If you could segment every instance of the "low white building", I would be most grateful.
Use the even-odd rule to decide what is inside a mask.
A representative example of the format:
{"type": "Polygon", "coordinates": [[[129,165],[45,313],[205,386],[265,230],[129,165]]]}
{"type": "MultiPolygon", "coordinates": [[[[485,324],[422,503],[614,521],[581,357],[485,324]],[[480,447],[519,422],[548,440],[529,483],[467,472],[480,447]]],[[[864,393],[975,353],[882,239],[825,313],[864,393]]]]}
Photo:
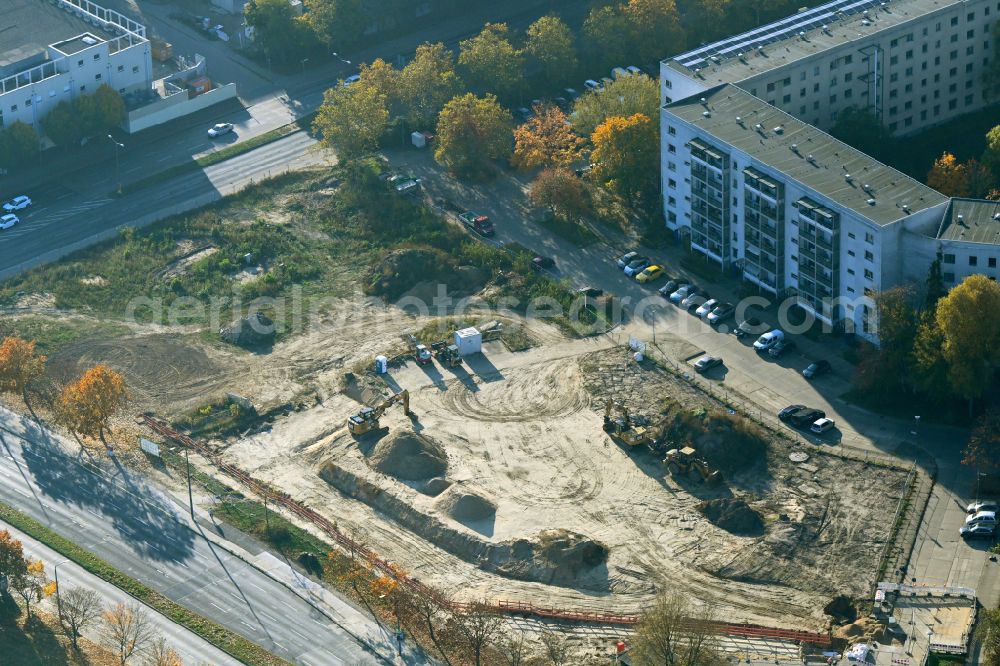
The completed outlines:
{"type": "Polygon", "coordinates": [[[6,0],[0,19],[0,129],[19,120],[33,126],[41,134],[40,120],[61,101],[69,102],[81,94],[91,94],[104,83],[126,97],[135,92],[145,93],[151,89],[153,74],[150,46],[144,26],[118,13],[85,0],[6,0]]]}

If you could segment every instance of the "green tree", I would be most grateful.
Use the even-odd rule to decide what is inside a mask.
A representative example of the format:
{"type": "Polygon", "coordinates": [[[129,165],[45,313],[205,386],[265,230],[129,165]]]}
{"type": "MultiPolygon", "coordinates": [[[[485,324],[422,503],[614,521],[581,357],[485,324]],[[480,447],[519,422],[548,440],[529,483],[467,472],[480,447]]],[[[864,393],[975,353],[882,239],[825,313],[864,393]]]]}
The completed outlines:
{"type": "Polygon", "coordinates": [[[585,47],[583,52],[591,54],[591,66],[602,69],[631,60],[631,38],[629,21],[625,18],[618,7],[611,5],[605,5],[591,10],[584,22],[582,30],[585,47]]]}
{"type": "Polygon", "coordinates": [[[912,354],[914,383],[920,392],[933,399],[949,399],[952,395],[948,380],[948,366],[942,351],[944,336],[937,320],[934,308],[922,311],[919,321],[912,354]]]}
{"type": "Polygon", "coordinates": [[[315,35],[327,48],[346,49],[358,43],[370,23],[370,19],[363,9],[361,0],[304,0],[306,11],[304,16],[315,35]]]}
{"type": "Polygon", "coordinates": [[[883,161],[895,151],[895,141],[876,116],[866,108],[856,107],[849,107],[838,112],[836,122],[830,130],[831,135],[855,148],[883,161]]]}
{"type": "Polygon", "coordinates": [[[731,3],[726,0],[683,0],[678,6],[681,16],[681,22],[686,35],[697,35],[700,41],[711,42],[730,34],[726,25],[727,13],[730,8],[731,3]]]}
{"type": "Polygon", "coordinates": [[[307,51],[315,34],[309,25],[298,19],[290,3],[286,0],[250,0],[244,7],[244,16],[246,24],[254,29],[254,39],[269,61],[281,64],[287,64],[302,56],[303,46],[307,51]]]}
{"type": "Polygon", "coordinates": [[[980,613],[974,637],[976,641],[982,648],[982,666],[1000,666],[1000,609],[985,609],[980,613]]]}
{"type": "Polygon", "coordinates": [[[463,85],[455,70],[454,57],[451,51],[440,43],[425,43],[418,47],[414,58],[402,70],[399,77],[399,94],[408,122],[417,127],[431,127],[448,101],[460,93],[463,85]]]}
{"type": "Polygon", "coordinates": [[[582,136],[591,136],[598,126],[611,116],[629,117],[635,114],[641,114],[651,119],[659,118],[659,90],[657,81],[645,75],[622,76],[606,86],[603,91],[591,91],[578,98],[574,104],[572,118],[573,127],[582,136]]]}
{"type": "Polygon", "coordinates": [[[35,156],[39,150],[38,136],[32,126],[18,120],[13,123],[2,132],[4,139],[4,146],[7,162],[3,165],[7,168],[23,164],[35,156]]]}
{"type": "Polygon", "coordinates": [[[102,84],[93,94],[93,106],[92,110],[93,116],[91,123],[98,128],[98,132],[102,133],[114,128],[120,126],[125,116],[125,105],[121,95],[107,84],[102,84]]]}
{"type": "Polygon", "coordinates": [[[564,85],[576,75],[578,64],[573,35],[570,29],[559,17],[550,15],[540,18],[528,27],[525,52],[541,66],[548,86],[554,88],[564,85]]]}
{"type": "Polygon", "coordinates": [[[590,199],[586,185],[571,170],[564,168],[544,169],[534,180],[529,190],[529,198],[536,205],[547,208],[556,218],[570,222],[575,222],[585,213],[589,210],[590,199]]]}
{"type": "Polygon", "coordinates": [[[938,252],[928,271],[928,276],[925,282],[925,307],[930,310],[934,310],[940,298],[944,296],[947,292],[944,283],[942,271],[942,253],[938,252]]]}
{"type": "MultiPolygon", "coordinates": [[[[987,145],[984,153],[982,157],[982,162],[993,171],[994,178],[1000,179],[1000,124],[990,130],[986,136],[986,141],[987,145]]],[[[1000,57],[995,59],[1000,64],[1000,57]]]]}
{"type": "Polygon", "coordinates": [[[439,116],[437,128],[437,147],[435,151],[435,159],[450,170],[462,174],[481,174],[487,171],[490,160],[509,158],[512,151],[511,114],[499,105],[495,96],[490,95],[480,98],[470,92],[454,98],[445,105],[439,116]]]}
{"type": "Polygon", "coordinates": [[[386,101],[386,105],[389,111],[390,117],[396,116],[402,113],[402,102],[400,96],[400,72],[391,64],[377,57],[371,64],[361,64],[359,71],[360,79],[356,85],[366,86],[375,89],[386,101]]]}
{"type": "Polygon", "coordinates": [[[334,147],[347,160],[372,151],[377,147],[379,139],[386,129],[389,117],[385,97],[372,86],[356,84],[351,86],[338,85],[327,90],[324,95],[324,100],[313,123],[313,128],[320,133],[324,145],[334,147]]]}
{"type": "Polygon", "coordinates": [[[971,401],[981,396],[992,383],[995,367],[1000,360],[1000,285],[983,275],[970,275],[937,303],[936,318],[943,336],[942,353],[948,364],[948,377],[950,385],[957,394],[971,401]]]}
{"type": "Polygon", "coordinates": [[[460,51],[458,62],[464,78],[469,84],[482,91],[494,93],[505,98],[516,92],[523,82],[524,70],[524,57],[508,40],[508,26],[504,23],[487,23],[479,35],[460,42],[460,51]]]}
{"type": "Polygon", "coordinates": [[[46,135],[58,146],[66,146],[79,145],[83,137],[83,127],[71,104],[66,101],[62,101],[53,108],[44,119],[42,124],[46,135]]]}
{"type": "Polygon", "coordinates": [[[632,41],[632,46],[637,57],[643,62],[659,61],[665,57],[684,51],[685,37],[680,20],[680,16],[674,0],[630,0],[621,8],[629,24],[632,41]]]}
{"type": "Polygon", "coordinates": [[[580,159],[582,153],[583,139],[573,132],[567,121],[567,117],[562,110],[554,106],[540,106],[535,108],[535,115],[516,129],[514,134],[515,146],[512,162],[517,168],[530,169],[540,166],[568,166],[580,159]]]}
{"type": "Polygon", "coordinates": [[[977,420],[963,453],[962,464],[977,468],[977,472],[995,473],[1000,472],[1000,410],[991,408],[977,420]]]}
{"type": "Polygon", "coordinates": [[[628,117],[612,116],[596,128],[592,136],[593,149],[591,158],[595,165],[593,173],[598,180],[607,184],[624,196],[650,196],[655,189],[658,177],[659,151],[656,126],[649,117],[638,113],[628,117]]]}
{"type": "Polygon", "coordinates": [[[1000,179],[995,178],[990,168],[982,162],[973,158],[969,160],[964,164],[966,172],[966,177],[969,196],[975,198],[985,198],[995,185],[1000,184],[1000,179]]]}
{"type": "Polygon", "coordinates": [[[912,304],[913,294],[908,287],[897,287],[878,293],[874,298],[877,317],[877,333],[879,340],[879,347],[868,352],[857,366],[856,381],[858,388],[869,394],[885,398],[896,396],[908,389],[907,383],[911,375],[910,370],[914,341],[916,336],[918,315],[912,304]]]}

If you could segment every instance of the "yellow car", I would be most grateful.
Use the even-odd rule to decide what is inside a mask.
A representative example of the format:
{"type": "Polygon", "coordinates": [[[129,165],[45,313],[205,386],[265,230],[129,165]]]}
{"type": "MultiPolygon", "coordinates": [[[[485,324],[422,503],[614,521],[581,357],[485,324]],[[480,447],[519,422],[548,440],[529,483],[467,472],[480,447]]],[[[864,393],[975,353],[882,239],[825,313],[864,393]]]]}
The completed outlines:
{"type": "Polygon", "coordinates": [[[657,265],[653,265],[646,268],[636,276],[636,281],[640,283],[647,283],[652,282],[664,276],[665,272],[663,268],[657,265]]]}

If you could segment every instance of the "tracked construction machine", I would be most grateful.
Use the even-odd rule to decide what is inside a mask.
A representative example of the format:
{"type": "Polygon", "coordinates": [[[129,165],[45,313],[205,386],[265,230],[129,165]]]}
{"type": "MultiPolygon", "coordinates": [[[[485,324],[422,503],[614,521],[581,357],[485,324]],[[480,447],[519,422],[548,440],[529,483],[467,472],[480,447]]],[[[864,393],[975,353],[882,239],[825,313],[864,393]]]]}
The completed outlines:
{"type": "Polygon", "coordinates": [[[380,418],[389,407],[401,402],[404,415],[415,418],[415,414],[409,408],[409,394],[407,390],[403,391],[388,398],[380,404],[374,407],[364,407],[355,415],[350,416],[346,422],[350,433],[355,436],[359,436],[380,428],[380,418]]]}

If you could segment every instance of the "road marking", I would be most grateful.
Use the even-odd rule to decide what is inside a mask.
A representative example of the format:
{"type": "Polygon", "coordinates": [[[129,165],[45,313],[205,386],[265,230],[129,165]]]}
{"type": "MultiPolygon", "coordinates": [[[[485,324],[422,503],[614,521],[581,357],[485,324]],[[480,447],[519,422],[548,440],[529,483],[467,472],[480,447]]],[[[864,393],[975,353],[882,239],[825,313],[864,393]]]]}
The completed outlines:
{"type": "Polygon", "coordinates": [[[308,637],[301,633],[296,630],[296,629],[289,627],[288,630],[292,633],[298,636],[302,639],[307,641],[310,640],[308,637]]]}
{"type": "Polygon", "coordinates": [[[257,629],[252,625],[242,620],[239,622],[249,628],[250,631],[256,633],[257,629]]]}
{"type": "Polygon", "coordinates": [[[257,589],[266,594],[268,591],[258,585],[251,581],[247,581],[247,584],[257,589]]]}
{"type": "Polygon", "coordinates": [[[225,613],[229,613],[229,610],[220,606],[213,602],[210,602],[211,605],[215,607],[221,611],[225,613]]]}

